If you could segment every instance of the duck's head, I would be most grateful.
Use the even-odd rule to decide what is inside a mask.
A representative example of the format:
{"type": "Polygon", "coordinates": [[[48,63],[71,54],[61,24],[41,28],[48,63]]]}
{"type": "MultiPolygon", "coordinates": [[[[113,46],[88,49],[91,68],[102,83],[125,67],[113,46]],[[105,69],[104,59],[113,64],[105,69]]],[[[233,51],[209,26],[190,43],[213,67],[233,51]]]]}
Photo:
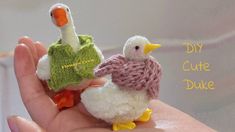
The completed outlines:
{"type": "Polygon", "coordinates": [[[49,12],[51,17],[52,21],[57,27],[62,28],[72,24],[73,23],[72,20],[71,13],[69,7],[67,5],[60,3],[58,3],[56,4],[51,7],[49,12]]]}
{"type": "Polygon", "coordinates": [[[134,36],[130,38],[126,41],[126,42],[123,49],[123,53],[126,58],[132,60],[144,60],[148,58],[149,58],[151,51],[152,51],[156,49],[161,47],[161,45],[159,44],[154,44],[150,43],[148,39],[142,36],[134,36]]]}

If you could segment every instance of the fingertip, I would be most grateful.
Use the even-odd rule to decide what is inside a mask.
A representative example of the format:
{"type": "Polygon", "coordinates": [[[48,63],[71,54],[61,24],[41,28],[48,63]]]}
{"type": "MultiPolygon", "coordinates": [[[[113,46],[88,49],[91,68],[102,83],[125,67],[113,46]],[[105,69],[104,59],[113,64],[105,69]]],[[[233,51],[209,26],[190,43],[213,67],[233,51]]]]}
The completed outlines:
{"type": "Polygon", "coordinates": [[[100,81],[106,82],[107,80],[107,79],[103,77],[99,79],[101,80],[100,81]]]}
{"type": "Polygon", "coordinates": [[[10,125],[14,123],[16,118],[19,116],[15,115],[10,115],[12,116],[8,116],[7,119],[8,125],[10,125]]]}
{"type": "Polygon", "coordinates": [[[37,42],[36,40],[35,45],[41,45],[42,47],[43,43],[39,41],[38,40],[37,42]]]}
{"type": "Polygon", "coordinates": [[[22,43],[20,44],[18,44],[15,48],[15,50],[21,47],[26,47],[26,45],[22,43]]]}
{"type": "Polygon", "coordinates": [[[17,126],[17,120],[18,116],[14,115],[12,116],[7,117],[7,121],[9,129],[13,132],[18,132],[19,130],[19,128],[17,126]]]}
{"type": "Polygon", "coordinates": [[[38,41],[36,41],[35,44],[41,44],[42,46],[42,42],[38,41]]]}
{"type": "MultiPolygon", "coordinates": [[[[28,51],[28,47],[24,44],[20,43],[22,44],[20,44],[15,47],[14,56],[16,58],[23,58],[21,56],[28,52],[27,49],[28,51]]],[[[14,59],[17,60],[19,59],[14,59]]]]}
{"type": "Polygon", "coordinates": [[[90,84],[90,86],[100,86],[105,84],[107,80],[106,78],[97,78],[93,80],[92,81],[90,84]]]}
{"type": "Polygon", "coordinates": [[[25,44],[29,49],[29,50],[31,53],[36,64],[37,58],[38,60],[37,52],[36,48],[32,39],[27,36],[24,36],[20,38],[19,37],[18,44],[25,44]]]}
{"type": "Polygon", "coordinates": [[[16,76],[22,76],[22,74],[27,74],[25,73],[33,72],[34,68],[35,67],[34,64],[32,55],[31,55],[28,47],[24,44],[20,44],[16,46],[14,56],[14,65],[16,76]]]}
{"type": "Polygon", "coordinates": [[[19,116],[14,116],[16,115],[12,116],[11,116],[7,118],[8,125],[11,131],[14,132],[24,132],[28,131],[26,132],[31,131],[29,132],[34,131],[45,131],[41,128],[35,123],[31,121],[29,121],[19,116]]]}
{"type": "Polygon", "coordinates": [[[26,36],[23,36],[18,39],[18,44],[25,43],[23,44],[28,43],[33,43],[33,41],[30,37],[26,36]]]}
{"type": "Polygon", "coordinates": [[[19,116],[15,115],[11,115],[13,116],[8,116],[7,119],[8,124],[13,121],[15,121],[13,120],[19,116]]]}
{"type": "Polygon", "coordinates": [[[35,44],[38,56],[38,58],[40,58],[47,53],[47,50],[46,49],[40,41],[36,41],[35,44]]]}

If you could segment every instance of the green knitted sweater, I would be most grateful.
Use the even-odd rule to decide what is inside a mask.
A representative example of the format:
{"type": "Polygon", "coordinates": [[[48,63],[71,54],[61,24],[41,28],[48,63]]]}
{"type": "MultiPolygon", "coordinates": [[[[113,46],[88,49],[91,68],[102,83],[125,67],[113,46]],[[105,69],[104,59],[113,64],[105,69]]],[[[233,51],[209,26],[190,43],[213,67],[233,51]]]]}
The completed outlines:
{"type": "Polygon", "coordinates": [[[52,44],[49,48],[48,54],[50,58],[50,73],[51,75],[49,80],[48,81],[49,88],[55,91],[59,91],[61,90],[65,87],[69,85],[74,85],[78,84],[84,79],[90,79],[94,78],[93,71],[93,70],[101,61],[101,59],[96,50],[94,47],[94,45],[92,37],[87,35],[78,35],[81,45],[80,49],[75,53],[72,48],[69,44],[61,44],[61,40],[58,41],[52,44]]]}

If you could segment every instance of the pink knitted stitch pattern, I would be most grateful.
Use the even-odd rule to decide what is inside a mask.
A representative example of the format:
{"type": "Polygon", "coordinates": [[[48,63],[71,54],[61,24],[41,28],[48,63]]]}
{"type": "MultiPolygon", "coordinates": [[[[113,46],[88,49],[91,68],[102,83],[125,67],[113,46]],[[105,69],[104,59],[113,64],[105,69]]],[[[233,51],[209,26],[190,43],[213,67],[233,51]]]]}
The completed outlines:
{"type": "Polygon", "coordinates": [[[147,59],[144,61],[138,61],[128,60],[122,55],[120,54],[112,56],[103,63],[99,65],[97,69],[95,69],[95,74],[97,77],[101,77],[107,75],[107,74],[111,74],[112,80],[112,82],[119,86],[121,88],[137,90],[141,90],[146,89],[150,98],[156,98],[158,97],[159,89],[160,79],[162,72],[160,64],[158,62],[151,59],[147,59]]]}

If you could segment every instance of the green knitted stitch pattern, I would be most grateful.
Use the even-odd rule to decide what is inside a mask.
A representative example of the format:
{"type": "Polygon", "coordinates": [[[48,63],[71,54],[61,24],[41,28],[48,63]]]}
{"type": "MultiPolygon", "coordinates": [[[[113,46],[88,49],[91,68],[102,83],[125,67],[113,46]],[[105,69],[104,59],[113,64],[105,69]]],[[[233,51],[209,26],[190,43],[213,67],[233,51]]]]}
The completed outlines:
{"type": "Polygon", "coordinates": [[[72,48],[69,44],[61,44],[61,40],[51,45],[49,48],[48,54],[50,58],[50,68],[51,76],[47,83],[52,90],[57,91],[61,90],[65,87],[69,85],[73,85],[78,84],[84,79],[90,79],[94,78],[93,71],[93,70],[101,61],[101,59],[98,54],[95,48],[94,49],[94,44],[91,36],[85,35],[78,35],[79,39],[82,46],[81,46],[79,50],[75,53],[72,48]]]}

